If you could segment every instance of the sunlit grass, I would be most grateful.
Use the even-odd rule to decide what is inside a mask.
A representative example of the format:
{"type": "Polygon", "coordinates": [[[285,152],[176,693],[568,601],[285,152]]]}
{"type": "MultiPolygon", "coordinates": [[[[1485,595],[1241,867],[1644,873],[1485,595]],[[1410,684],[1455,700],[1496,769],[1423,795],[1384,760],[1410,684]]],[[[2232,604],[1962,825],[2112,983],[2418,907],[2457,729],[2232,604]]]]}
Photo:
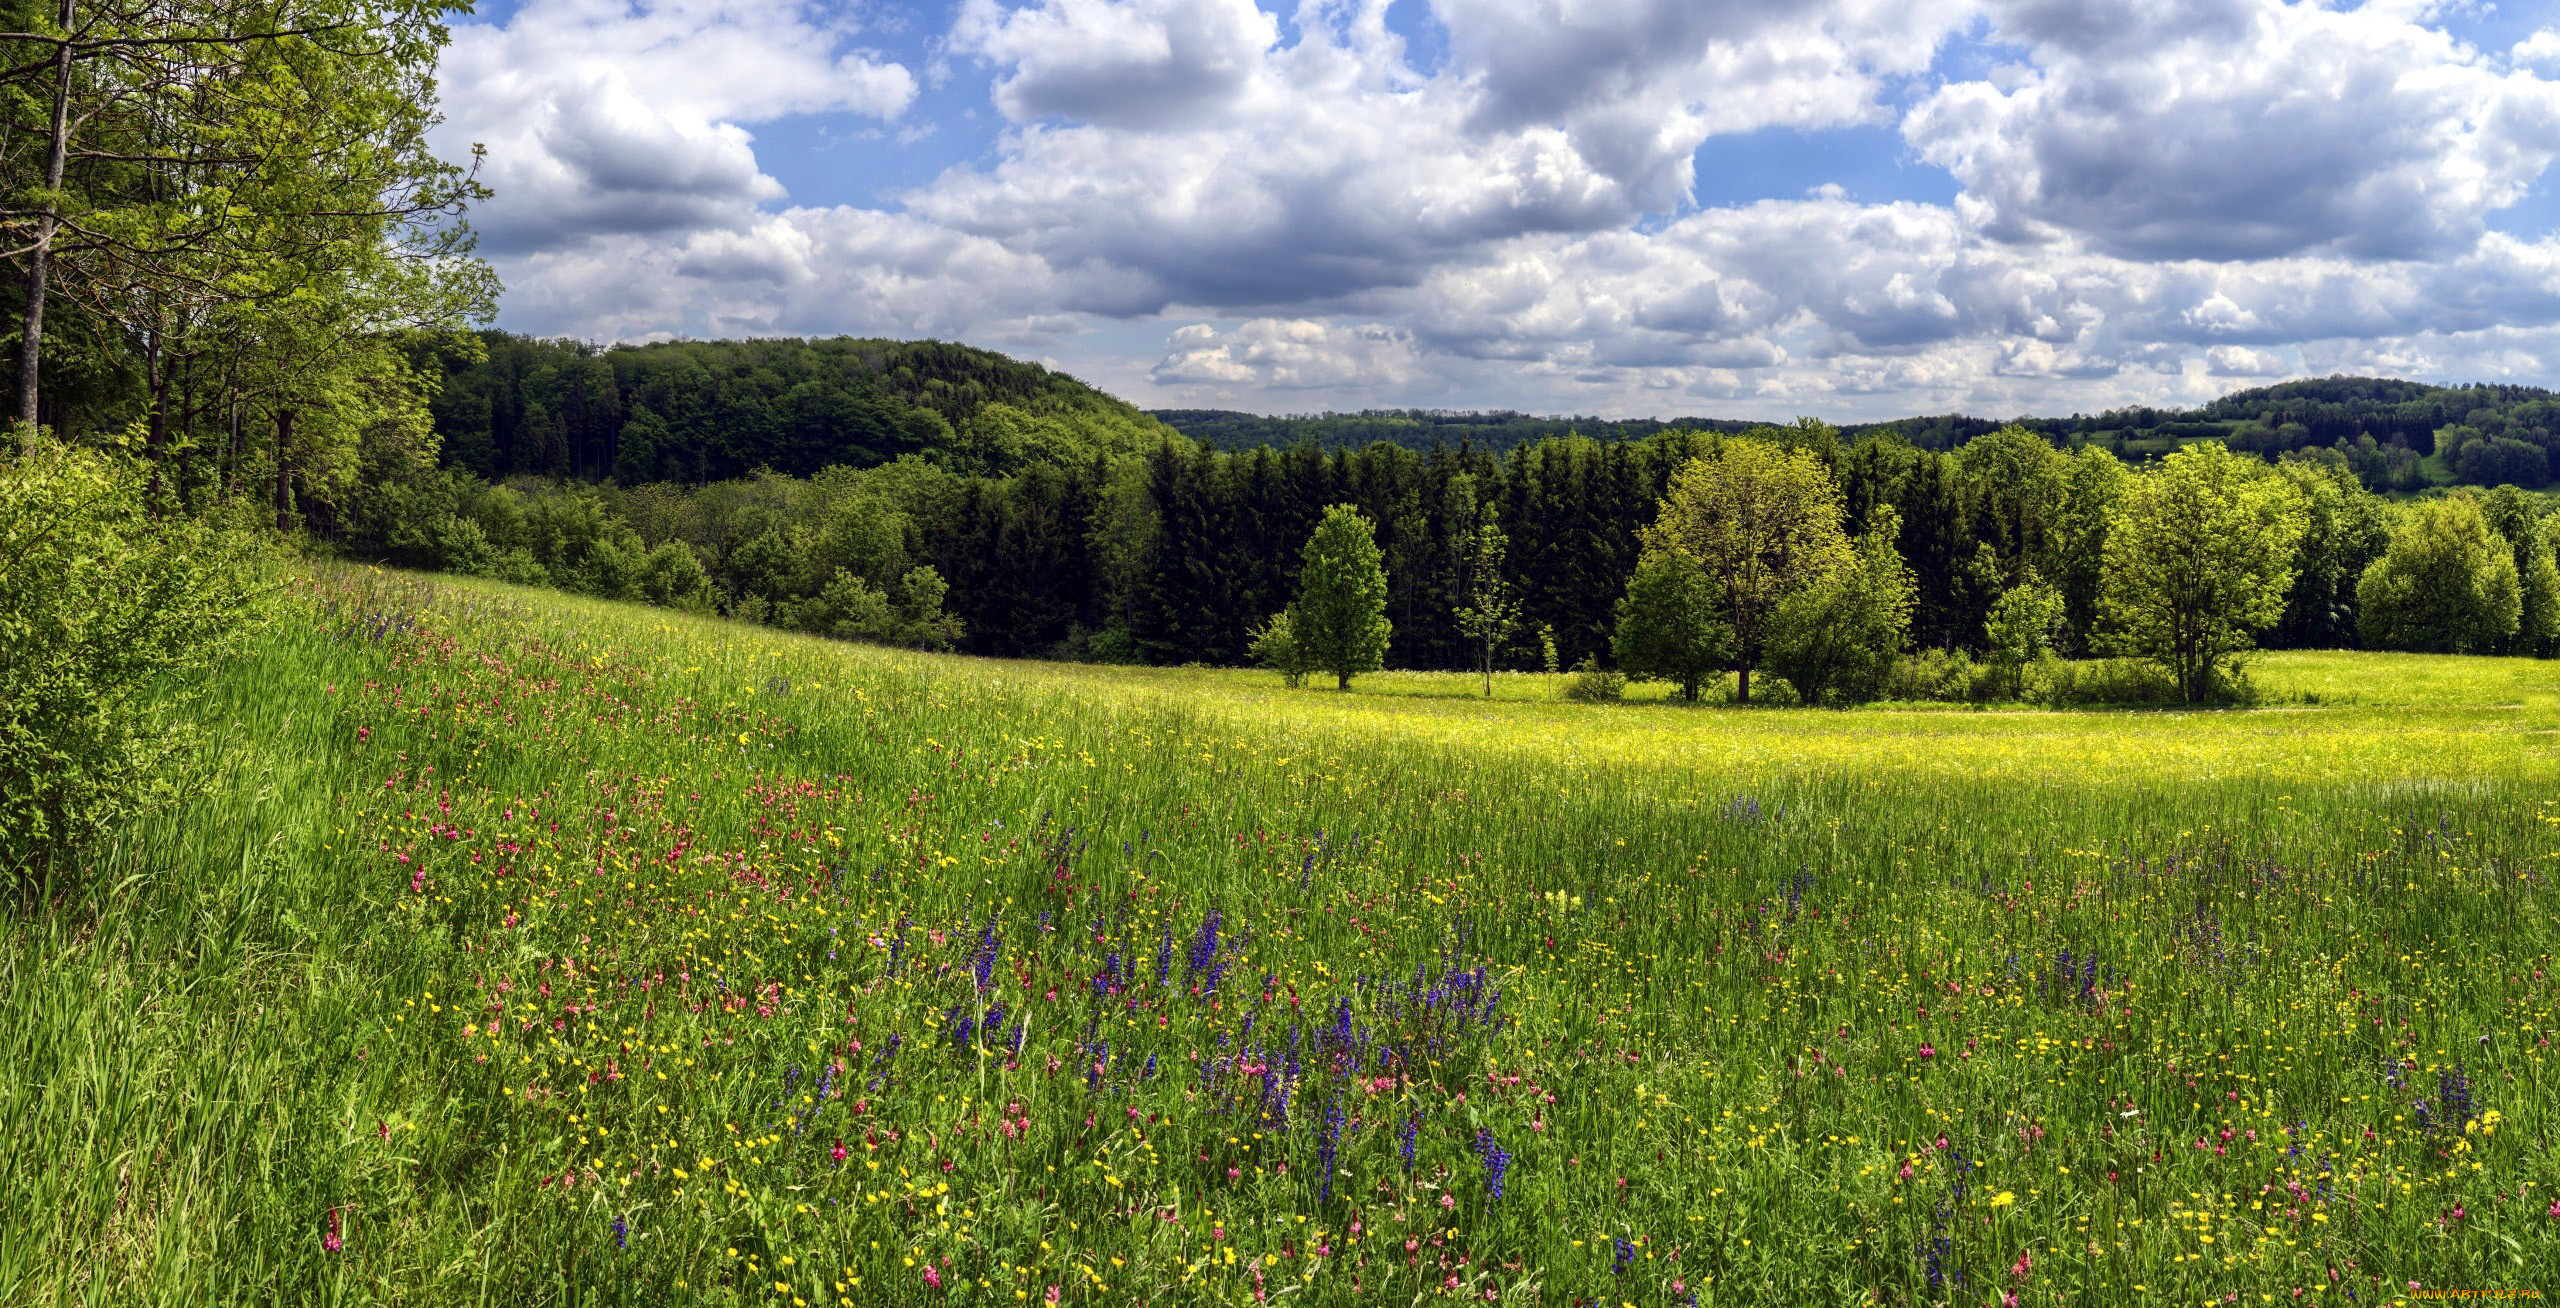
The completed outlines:
{"type": "Polygon", "coordinates": [[[796,1304],[1099,1302],[1895,1303],[2389,1301],[2422,1287],[2531,1287],[2560,1252],[2548,879],[2560,847],[2547,664],[2335,654],[2267,655],[2255,673],[2288,707],[2217,712],[1820,711],[1555,703],[1555,679],[1503,676],[1488,706],[1460,678],[1377,675],[1346,696],[1243,671],[1078,668],[899,654],[491,585],[327,570],[205,706],[225,739],[217,790],[104,853],[87,899],[12,921],[0,973],[10,1020],[0,1130],[42,1147],[0,1151],[0,1302],[679,1302],[796,1304]]]}

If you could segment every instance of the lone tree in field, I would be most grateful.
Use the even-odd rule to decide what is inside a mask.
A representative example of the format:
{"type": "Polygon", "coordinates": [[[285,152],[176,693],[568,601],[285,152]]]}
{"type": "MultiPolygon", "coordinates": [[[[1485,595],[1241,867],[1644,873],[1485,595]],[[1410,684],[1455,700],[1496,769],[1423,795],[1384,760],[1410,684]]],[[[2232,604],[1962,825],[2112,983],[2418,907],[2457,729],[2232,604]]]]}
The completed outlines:
{"type": "Polygon", "coordinates": [[[1737,700],[1748,703],[1752,669],[1761,662],[1776,610],[1792,594],[1850,561],[1840,493],[1825,468],[1809,454],[1750,439],[1728,441],[1716,455],[1692,461],[1677,474],[1655,523],[1642,533],[1647,552],[1681,551],[1697,561],[1705,576],[1714,611],[1733,633],[1731,667],[1737,674],[1737,700]]]}
{"type": "Polygon", "coordinates": [[[1495,648],[1518,625],[1520,605],[1514,589],[1502,572],[1507,539],[1488,510],[1461,545],[1467,577],[1464,601],[1453,614],[1460,634],[1474,646],[1486,698],[1493,696],[1490,677],[1495,648]]]}
{"type": "Polygon", "coordinates": [[[2253,634],[2280,621],[2293,577],[2293,551],[2304,531],[2304,512],[2294,487],[2262,462],[2229,452],[2220,442],[2205,442],[2173,452],[2158,469],[2131,482],[2112,520],[2104,548],[2101,610],[2119,652],[2154,663],[2172,676],[2184,701],[2195,703],[2212,697],[2252,644],[2253,634]]]}
{"type": "Polygon", "coordinates": [[[1329,507],[1303,549],[1300,593],[1292,609],[1292,633],[1311,667],[1336,675],[1338,690],[1347,690],[1352,676],[1381,668],[1392,628],[1386,614],[1387,584],[1370,522],[1349,504],[1329,507]]]}
{"type": "Polygon", "coordinates": [[[1731,665],[1733,653],[1732,630],[1716,618],[1713,592],[1697,560],[1677,550],[1657,550],[1644,554],[1618,605],[1612,652],[1621,670],[1631,677],[1673,683],[1685,701],[1696,702],[1702,683],[1731,665]]]}
{"type": "Polygon", "coordinates": [[[2420,503],[2393,534],[2386,552],[2365,570],[2357,586],[2358,623],[2365,647],[2439,653],[2485,653],[2500,649],[2518,630],[2522,606],[2519,580],[2508,541],[2492,530],[2479,502],[2466,494],[2420,503]]]}

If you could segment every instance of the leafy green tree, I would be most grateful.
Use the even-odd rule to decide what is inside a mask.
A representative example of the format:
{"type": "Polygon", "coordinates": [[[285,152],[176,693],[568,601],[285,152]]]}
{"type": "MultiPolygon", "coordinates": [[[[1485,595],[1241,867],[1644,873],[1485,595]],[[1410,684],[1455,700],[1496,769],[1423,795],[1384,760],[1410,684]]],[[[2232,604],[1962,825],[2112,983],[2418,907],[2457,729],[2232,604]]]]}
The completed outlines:
{"type": "Polygon", "coordinates": [[[2111,643],[2117,651],[2156,664],[2175,681],[2182,700],[2195,704],[2222,692],[2257,633],[2279,620],[2293,577],[2293,552],[2305,526],[2299,493],[2265,464],[2207,440],[2178,450],[2129,486],[2108,530],[2100,601],[2111,643]]]}
{"type": "Polygon", "coordinates": [[[2481,509],[2491,528],[2510,546],[2518,578],[2521,605],[2517,630],[2506,651],[2541,656],[2551,652],[2555,638],[2560,638],[2560,572],[2555,570],[2542,501],[2512,485],[2499,485],[2481,496],[2481,509]]]}
{"type": "Polygon", "coordinates": [[[1892,543],[1899,526],[1887,515],[1856,541],[1840,564],[1785,595],[1772,615],[1767,644],[1767,667],[1785,679],[1807,706],[1831,697],[1857,701],[1875,698],[1906,644],[1914,599],[1912,578],[1892,543]]]}
{"type": "Polygon", "coordinates": [[[1282,675],[1285,685],[1294,688],[1302,686],[1310,673],[1318,670],[1307,649],[1296,637],[1294,617],[1290,611],[1284,610],[1274,615],[1252,633],[1248,649],[1257,663],[1282,675]]]}
{"type": "Polygon", "coordinates": [[[1732,669],[1737,673],[1737,699],[1748,703],[1752,670],[1761,660],[1778,606],[1794,593],[1848,563],[1849,547],[1842,529],[1842,501],[1835,483],[1814,456],[1758,440],[1729,440],[1716,455],[1692,461],[1677,474],[1655,520],[1641,537],[1648,551],[1679,551],[1698,561],[1715,596],[1717,616],[1734,632],[1732,669]]]}
{"type": "Polygon", "coordinates": [[[1382,667],[1392,628],[1386,614],[1387,583],[1370,521],[1347,503],[1329,507],[1303,549],[1298,600],[1292,607],[1292,629],[1314,667],[1337,676],[1337,689],[1347,691],[1352,676],[1382,667]]]}
{"type": "Polygon", "coordinates": [[[2084,653],[2095,647],[2107,528],[2133,474],[2105,447],[2085,446],[2071,456],[2065,477],[2062,504],[2054,522],[2051,553],[2054,571],[2048,574],[2064,601],[2062,638],[2069,653],[2084,653]]]}
{"type": "Polygon", "coordinates": [[[1957,450],[1956,463],[1966,502],[1966,519],[1977,541],[1990,547],[1998,570],[1989,587],[1994,594],[2015,582],[2025,568],[2033,567],[2054,576],[2059,532],[2058,515],[2066,504],[2073,463],[2043,436],[2013,424],[1973,438],[1957,450]]]}
{"type": "Polygon", "coordinates": [[[2061,591],[2042,582],[2031,566],[1996,600],[1986,624],[1986,648],[2013,698],[2022,693],[2023,668],[2049,655],[2055,638],[2064,630],[2066,606],[2061,591]]]}
{"type": "Polygon", "coordinates": [[[666,540],[651,549],[642,563],[640,587],[644,597],[652,604],[694,613],[709,613],[713,606],[714,588],[694,549],[683,540],[666,540]]]}
{"type": "Polygon", "coordinates": [[[2478,501],[2468,494],[2454,494],[2416,504],[2394,529],[2388,550],[2365,571],[2358,585],[2359,623],[2366,647],[2440,653],[2483,653],[2500,649],[2517,633],[2522,605],[2519,580],[2510,547],[2489,525],[2478,501]]]}
{"type": "Polygon", "coordinates": [[[1474,648],[1486,699],[1492,696],[1491,672],[1496,648],[1519,623],[1519,603],[1503,570],[1505,535],[1487,511],[1467,539],[1465,571],[1468,577],[1464,603],[1455,611],[1456,627],[1474,648]]]}
{"type": "Polygon", "coordinates": [[[1697,561],[1675,549],[1650,551],[1641,560],[1618,606],[1612,653],[1618,665],[1629,677],[1673,683],[1685,701],[1696,702],[1703,682],[1730,666],[1733,656],[1732,630],[1716,617],[1714,589],[1697,561]]]}
{"type": "Polygon", "coordinates": [[[2363,488],[2343,462],[2287,456],[2278,471],[2293,484],[2303,503],[2305,530],[2296,549],[2295,578],[2287,594],[2285,614],[2274,637],[2296,647],[2342,648],[2356,641],[2356,589],[2362,574],[2389,541],[2378,499],[2363,488]]]}

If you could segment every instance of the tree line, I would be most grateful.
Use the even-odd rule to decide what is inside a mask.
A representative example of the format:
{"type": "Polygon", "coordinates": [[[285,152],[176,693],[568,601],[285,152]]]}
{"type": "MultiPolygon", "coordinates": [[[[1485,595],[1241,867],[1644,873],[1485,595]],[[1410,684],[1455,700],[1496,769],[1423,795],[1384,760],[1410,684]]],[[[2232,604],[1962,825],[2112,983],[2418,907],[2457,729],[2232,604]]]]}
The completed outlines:
{"type": "Polygon", "coordinates": [[[2297,454],[2270,462],[2203,441],[2150,465],[2129,465],[2096,444],[2068,450],[2014,425],[1937,452],[1877,430],[1858,437],[1811,420],[1733,434],[1671,429],[1632,442],[1555,437],[1496,453],[1466,445],[1417,452],[1389,442],[1326,451],[1313,442],[1229,452],[1166,439],[1145,452],[1029,464],[1011,475],[972,474],[912,454],[872,468],[638,486],[522,478],[494,484],[454,469],[379,486],[342,543],[375,556],[731,615],[811,631],[1003,656],[1231,666],[1269,660],[1307,630],[1301,609],[1310,542],[1347,514],[1375,553],[1380,667],[1477,671],[1591,666],[1749,695],[1752,675],[1780,679],[1797,698],[2018,697],[2061,676],[2063,661],[2139,655],[2157,678],[2124,677],[2078,697],[2207,699],[2235,693],[2235,657],[2253,647],[2360,647],[2547,655],[2560,628],[2554,518],[2542,497],[2511,486],[2390,502],[2333,461],[2297,454]],[[1778,504],[1808,525],[1746,549],[1719,533],[1778,504]],[[2141,578],[2168,598],[2142,605],[2127,598],[2141,578]]]}

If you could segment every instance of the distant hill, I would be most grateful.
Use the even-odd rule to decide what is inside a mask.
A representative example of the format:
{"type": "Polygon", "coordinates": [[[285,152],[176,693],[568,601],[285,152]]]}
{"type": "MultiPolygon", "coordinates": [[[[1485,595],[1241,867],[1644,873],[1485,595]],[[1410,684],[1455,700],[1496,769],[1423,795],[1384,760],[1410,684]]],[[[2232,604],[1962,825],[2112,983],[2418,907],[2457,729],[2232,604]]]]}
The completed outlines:
{"type": "Polygon", "coordinates": [[[421,362],[444,373],[433,411],[446,462],[495,480],[517,473],[637,481],[714,481],[762,468],[802,475],[833,465],[871,466],[912,453],[967,473],[1004,473],[1033,462],[1059,463],[1148,449],[1179,435],[1137,409],[1071,377],[991,351],[943,342],[845,338],[688,341],[600,349],[586,343],[486,332],[482,360],[440,356],[421,362]]]}
{"type": "MultiPolygon", "coordinates": [[[[2064,445],[2099,444],[2134,460],[2159,456],[2185,443],[2211,438],[2269,457],[2307,450],[2348,462],[2376,488],[2411,489],[2441,481],[2542,486],[2560,466],[2560,395],[2542,388],[2511,385],[2439,386],[2396,379],[2336,376],[2243,389],[2196,409],[2122,408],[2091,415],[1994,419],[1953,413],[1844,426],[1843,436],[1894,435],[1924,449],[1947,450],[2013,421],[2064,445]]],[[[1467,443],[1497,451],[1571,432],[1602,440],[1639,439],[1670,427],[1733,432],[1760,424],[1734,418],[1610,419],[1535,416],[1512,411],[1469,412],[1404,409],[1268,417],[1223,410],[1157,410],[1152,416],[1204,444],[1226,450],[1312,439],[1331,448],[1385,441],[1417,450],[1467,443]]]]}
{"type": "MultiPolygon", "coordinates": [[[[1167,440],[1230,451],[1311,441],[1330,450],[1384,442],[1415,450],[1466,445],[1492,454],[1566,435],[1630,442],[1675,429],[1740,432],[1760,423],[1726,416],[1623,419],[1406,408],[1281,416],[1212,409],[1142,410],[1069,376],[991,351],[945,342],[846,338],[689,341],[609,348],[488,331],[482,359],[439,355],[419,361],[444,377],[433,411],[446,462],[494,480],[521,473],[626,482],[719,480],[764,468],[802,476],[835,465],[871,466],[914,454],[958,472],[1002,475],[1036,463],[1065,464],[1146,451],[1167,440]]],[[[1845,426],[1843,436],[1893,435],[1924,449],[1947,450],[2013,420],[2063,445],[2097,444],[2139,461],[2207,437],[2272,459],[2292,452],[2346,463],[2376,489],[2410,490],[2447,482],[2544,486],[2560,466],[2560,393],[2518,385],[2440,386],[2389,378],[2333,376],[2242,389],[2195,409],[2121,408],[2096,414],[2000,419],[1951,413],[1845,426]]]]}
{"type": "Polygon", "coordinates": [[[1204,445],[1230,451],[1264,445],[1289,446],[1310,438],[1325,448],[1360,447],[1382,441],[1416,449],[1465,444],[1494,453],[1553,437],[1577,434],[1600,440],[1638,440],[1664,430],[1683,429],[1737,432],[1760,424],[1736,419],[1686,418],[1616,420],[1585,417],[1544,417],[1512,411],[1460,411],[1401,409],[1305,415],[1269,416],[1229,410],[1172,409],[1150,411],[1153,417],[1204,445]]]}

